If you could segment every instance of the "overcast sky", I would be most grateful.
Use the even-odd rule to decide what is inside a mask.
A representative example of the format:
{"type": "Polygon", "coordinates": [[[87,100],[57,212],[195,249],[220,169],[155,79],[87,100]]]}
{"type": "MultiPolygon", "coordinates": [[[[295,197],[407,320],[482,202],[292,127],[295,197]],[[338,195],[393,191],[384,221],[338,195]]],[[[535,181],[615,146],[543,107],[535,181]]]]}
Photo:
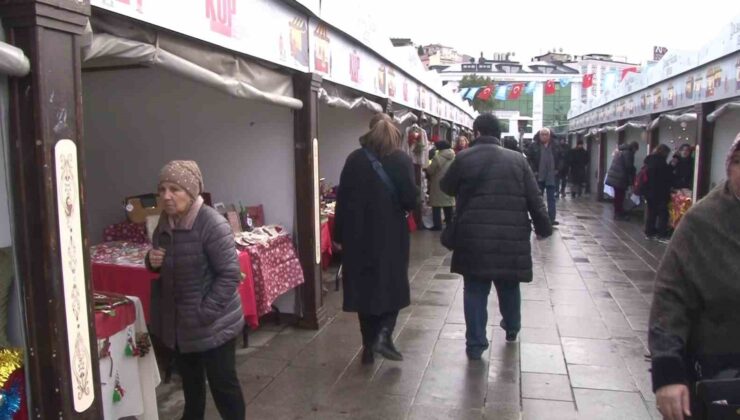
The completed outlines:
{"type": "Polygon", "coordinates": [[[591,0],[453,0],[374,0],[372,4],[378,16],[378,29],[394,37],[412,38],[416,44],[440,43],[454,47],[459,51],[477,57],[483,51],[488,58],[495,52],[515,51],[517,60],[526,62],[532,57],[553,48],[562,48],[570,54],[603,53],[624,56],[637,63],[652,58],[652,46],[657,45],[671,49],[696,50],[717,35],[720,29],[740,13],[740,0],[705,0],[686,2],[659,0],[591,0]]]}

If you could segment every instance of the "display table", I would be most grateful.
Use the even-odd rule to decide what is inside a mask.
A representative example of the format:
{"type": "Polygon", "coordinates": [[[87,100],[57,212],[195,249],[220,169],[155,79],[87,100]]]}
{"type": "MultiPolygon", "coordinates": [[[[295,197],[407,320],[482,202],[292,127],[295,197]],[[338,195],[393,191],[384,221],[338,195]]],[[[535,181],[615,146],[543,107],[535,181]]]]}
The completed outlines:
{"type": "Polygon", "coordinates": [[[134,416],[139,419],[148,420],[158,420],[157,402],[155,389],[161,381],[154,351],[149,340],[141,300],[133,296],[128,296],[129,302],[116,307],[111,311],[95,310],[95,321],[98,349],[100,357],[99,363],[104,419],[115,419],[134,416]]]}
{"type": "Polygon", "coordinates": [[[257,307],[257,314],[261,316],[271,312],[272,303],[281,295],[304,283],[304,275],[290,235],[281,235],[271,239],[267,243],[248,246],[246,248],[251,258],[257,307]]]}
{"type": "MultiPolygon", "coordinates": [[[[159,275],[146,269],[144,259],[151,246],[147,244],[124,242],[110,242],[91,247],[92,274],[94,291],[109,292],[138,297],[141,301],[146,322],[150,322],[150,311],[152,282],[157,281],[159,275]]],[[[243,312],[248,326],[253,329],[257,328],[259,324],[251,258],[248,252],[239,252],[239,262],[244,278],[238,288],[241,299],[243,312]]]]}

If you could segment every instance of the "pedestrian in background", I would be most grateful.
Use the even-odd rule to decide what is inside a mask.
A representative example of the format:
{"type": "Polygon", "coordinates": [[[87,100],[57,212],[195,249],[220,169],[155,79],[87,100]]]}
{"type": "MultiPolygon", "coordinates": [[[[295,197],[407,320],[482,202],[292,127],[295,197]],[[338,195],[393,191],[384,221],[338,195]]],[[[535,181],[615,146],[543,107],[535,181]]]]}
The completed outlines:
{"type": "Polygon", "coordinates": [[[571,193],[573,198],[579,197],[582,195],[584,183],[586,182],[587,176],[587,169],[589,162],[589,153],[584,149],[584,140],[578,139],[575,148],[571,149],[568,156],[569,166],[569,180],[571,184],[571,193]]]}
{"type": "Polygon", "coordinates": [[[425,170],[430,179],[429,186],[429,203],[432,208],[434,225],[432,230],[442,230],[442,212],[444,212],[444,221],[446,225],[452,221],[453,213],[455,202],[454,198],[444,193],[440,188],[440,180],[444,177],[455,158],[455,154],[448,141],[437,141],[436,146],[438,152],[432,160],[431,164],[425,170]]]}
{"type": "Polygon", "coordinates": [[[235,366],[236,337],[240,335],[244,326],[244,317],[237,288],[241,281],[241,273],[232,229],[226,219],[211,207],[203,204],[203,178],[197,163],[192,161],[172,161],[161,169],[158,187],[159,196],[164,204],[164,211],[152,237],[153,249],[147,254],[146,265],[149,270],[160,274],[160,279],[153,294],[152,311],[152,332],[169,348],[175,350],[177,367],[181,376],[185,402],[183,420],[199,420],[204,418],[206,405],[206,381],[209,386],[217,409],[223,419],[245,419],[245,404],[235,366]]]}
{"type": "Polygon", "coordinates": [[[570,171],[569,152],[569,147],[568,143],[566,139],[561,139],[558,152],[560,156],[559,157],[558,170],[556,182],[556,194],[558,189],[561,197],[565,197],[565,193],[567,184],[569,169],[570,171]]]}
{"type": "Polygon", "coordinates": [[[692,155],[692,146],[688,144],[682,144],[671,163],[673,168],[673,173],[674,177],[673,182],[673,188],[678,189],[688,189],[693,190],[694,170],[695,161],[692,155]]]}
{"type": "Polygon", "coordinates": [[[533,142],[527,152],[527,157],[534,172],[542,194],[546,193],[547,199],[547,208],[552,226],[560,225],[556,220],[556,204],[558,169],[560,165],[561,154],[559,145],[552,141],[552,135],[551,130],[547,128],[543,128],[536,134],[533,142]]]}
{"type": "Polygon", "coordinates": [[[659,412],[668,420],[730,418],[736,416],[736,408],[740,401],[740,332],[740,283],[737,278],[740,271],[740,154],[740,132],[727,155],[726,168],[728,179],[691,207],[678,226],[660,264],[657,274],[649,323],[649,346],[652,368],[652,382],[659,412]],[[696,382],[723,378],[725,393],[719,392],[708,401],[700,401],[696,393],[696,382]],[[716,400],[724,400],[726,405],[712,404],[716,400]]]}
{"type": "Polygon", "coordinates": [[[520,153],[522,153],[521,149],[520,149],[517,141],[515,137],[509,136],[508,136],[503,139],[503,146],[507,149],[520,153]]]}
{"type": "Polygon", "coordinates": [[[519,283],[532,281],[533,276],[530,239],[533,222],[537,236],[546,237],[552,235],[552,228],[535,178],[523,154],[501,148],[499,121],[493,114],[481,114],[474,122],[476,139],[470,149],[462,152],[458,155],[441,182],[441,190],[456,198],[457,208],[452,234],[446,246],[453,249],[451,271],[464,276],[464,308],[466,324],[466,352],[469,359],[478,361],[489,345],[486,335],[488,298],[492,283],[497,291],[500,311],[503,319],[500,325],[506,332],[506,341],[515,341],[521,326],[521,300],[519,283]]]}
{"type": "Polygon", "coordinates": [[[614,218],[617,220],[626,220],[628,217],[624,209],[624,203],[628,188],[632,185],[636,172],[634,162],[635,154],[639,149],[639,143],[635,141],[619,146],[617,153],[613,157],[606,179],[605,184],[614,188],[614,218]]]}
{"type": "Polygon", "coordinates": [[[364,146],[350,154],[341,173],[337,196],[334,239],[343,256],[343,311],[358,313],[363,345],[362,364],[373,364],[375,352],[390,360],[398,361],[404,359],[391,340],[399,311],[410,304],[410,293],[408,275],[410,237],[405,213],[415,208],[419,191],[414,183],[413,166],[410,157],[401,150],[401,134],[387,114],[377,114],[371,121],[371,129],[359,142],[364,146]]]}
{"type": "Polygon", "coordinates": [[[647,205],[647,212],[645,229],[645,233],[648,239],[656,238],[663,241],[667,240],[668,226],[668,204],[670,200],[671,186],[673,182],[673,173],[671,168],[667,161],[671,151],[668,146],[662,144],[657,147],[653,153],[646,157],[644,163],[647,168],[647,182],[644,188],[643,194],[645,197],[647,205]]]}

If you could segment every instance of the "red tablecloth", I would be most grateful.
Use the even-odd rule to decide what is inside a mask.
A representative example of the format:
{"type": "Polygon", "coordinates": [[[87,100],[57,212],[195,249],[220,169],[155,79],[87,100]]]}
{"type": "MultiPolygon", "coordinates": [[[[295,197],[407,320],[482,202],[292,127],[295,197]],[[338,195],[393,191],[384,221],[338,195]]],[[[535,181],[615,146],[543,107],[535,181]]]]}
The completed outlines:
{"type": "Polygon", "coordinates": [[[128,302],[128,303],[114,307],[114,313],[105,312],[98,310],[95,311],[95,318],[96,336],[99,340],[108,338],[116,334],[136,321],[136,310],[133,302],[128,302]]]}
{"type": "MultiPolygon", "coordinates": [[[[151,290],[152,282],[158,278],[158,274],[150,272],[144,266],[114,264],[101,262],[102,258],[94,259],[92,266],[93,287],[96,291],[117,293],[122,295],[137,296],[141,301],[146,320],[148,323],[150,318],[151,290]]],[[[244,278],[238,289],[242,302],[242,307],[246,322],[253,330],[259,326],[255,292],[253,271],[249,252],[240,252],[239,259],[240,265],[244,278]]]]}
{"type": "Polygon", "coordinates": [[[290,290],[304,283],[304,275],[290,235],[282,235],[264,245],[260,244],[248,247],[248,251],[251,257],[258,314],[261,316],[272,311],[271,306],[275,299],[290,290]]]}
{"type": "Polygon", "coordinates": [[[325,271],[328,268],[332,260],[333,253],[332,244],[332,231],[331,226],[329,221],[321,224],[321,257],[322,267],[325,271]]]}

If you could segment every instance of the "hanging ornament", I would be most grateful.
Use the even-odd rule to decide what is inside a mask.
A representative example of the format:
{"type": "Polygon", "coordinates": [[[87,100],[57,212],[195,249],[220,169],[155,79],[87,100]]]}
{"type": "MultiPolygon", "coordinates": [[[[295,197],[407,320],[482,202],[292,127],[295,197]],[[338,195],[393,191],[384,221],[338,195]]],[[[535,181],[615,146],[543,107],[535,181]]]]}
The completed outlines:
{"type": "Polygon", "coordinates": [[[132,328],[128,328],[127,333],[127,341],[125,349],[125,355],[129,357],[139,356],[140,354],[139,350],[136,345],[133,334],[132,328]]]}
{"type": "Polygon", "coordinates": [[[110,358],[110,362],[109,379],[112,375],[113,371],[113,359],[111,355],[111,344],[109,338],[103,340],[99,340],[98,344],[99,348],[99,359],[103,359],[110,358]]]}
{"type": "Polygon", "coordinates": [[[121,385],[119,376],[117,371],[115,382],[113,394],[113,402],[116,403],[120,402],[125,395],[125,391],[121,385]]]}
{"type": "Polygon", "coordinates": [[[145,332],[146,333],[136,333],[136,345],[139,352],[139,357],[143,357],[148,354],[152,346],[149,334],[145,332]]]}
{"type": "Polygon", "coordinates": [[[12,420],[17,412],[20,410],[22,401],[21,388],[20,380],[14,380],[9,389],[0,389],[0,420],[12,420]]]}

